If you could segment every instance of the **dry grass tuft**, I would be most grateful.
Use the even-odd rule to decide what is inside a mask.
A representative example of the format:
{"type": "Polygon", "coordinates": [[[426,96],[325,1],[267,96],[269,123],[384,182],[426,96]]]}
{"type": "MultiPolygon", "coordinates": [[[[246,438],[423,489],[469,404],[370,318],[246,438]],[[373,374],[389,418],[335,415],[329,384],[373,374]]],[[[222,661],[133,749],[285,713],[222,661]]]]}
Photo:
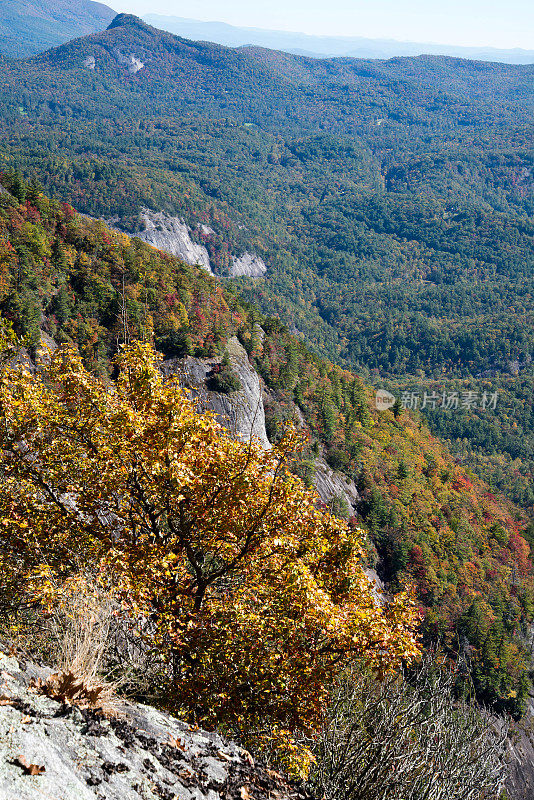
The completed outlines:
{"type": "Polygon", "coordinates": [[[57,670],[40,688],[43,693],[61,702],[101,711],[104,715],[117,715],[119,704],[117,693],[120,682],[107,679],[103,676],[111,626],[114,616],[114,603],[104,591],[85,581],[78,581],[75,592],[70,592],[62,600],[60,612],[52,619],[51,624],[60,647],[60,652],[57,661],[57,670]]]}

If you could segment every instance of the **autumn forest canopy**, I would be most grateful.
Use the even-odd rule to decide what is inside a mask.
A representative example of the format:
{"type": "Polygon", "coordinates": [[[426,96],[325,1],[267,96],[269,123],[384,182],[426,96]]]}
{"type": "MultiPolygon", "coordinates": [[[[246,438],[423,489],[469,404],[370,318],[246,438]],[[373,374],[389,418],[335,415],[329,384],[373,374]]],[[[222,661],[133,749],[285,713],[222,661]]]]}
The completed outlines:
{"type": "MultiPolygon", "coordinates": [[[[290,461],[292,472],[312,484],[318,458],[356,482],[361,500],[350,525],[366,527],[364,563],[378,566],[394,592],[415,583],[426,638],[443,641],[451,653],[457,652],[459,632],[470,645],[478,691],[484,702],[521,714],[529,684],[528,655],[520,636],[533,610],[533,576],[527,541],[527,517],[454,461],[437,439],[410,412],[377,412],[369,390],[358,376],[314,355],[275,318],[265,316],[238,298],[232,287],[133,238],[76,214],[70,205],[47,199],[37,185],[20,184],[24,202],[8,193],[0,194],[2,261],[2,310],[15,335],[22,338],[30,357],[37,358],[41,340],[77,349],[96,392],[99,381],[116,380],[113,362],[127,330],[129,339],[152,342],[170,356],[222,357],[229,337],[237,335],[271,395],[266,408],[266,426],[272,443],[281,442],[286,424],[304,419],[306,434],[300,450],[290,461]]],[[[335,514],[347,518],[346,506],[336,500],[335,514]]]]}
{"type": "Polygon", "coordinates": [[[534,614],[533,360],[533,238],[532,67],[425,57],[371,61],[348,59],[314,60],[266,50],[189,42],[120,14],[108,29],[24,61],[0,59],[0,311],[2,319],[0,394],[0,618],[14,636],[34,625],[38,608],[50,614],[83,586],[97,585],[135,632],[158,703],[198,725],[223,728],[251,747],[274,748],[295,774],[306,775],[318,752],[314,740],[331,697],[344,686],[343,709],[357,708],[363,731],[370,711],[396,703],[408,715],[419,690],[413,676],[409,702],[394,681],[403,668],[427,687],[442,684],[414,666],[422,649],[438,652],[443,664],[464,664],[443,696],[470,697],[499,714],[522,717],[533,682],[528,633],[534,614]],[[269,449],[236,440],[179,385],[182,359],[210,361],[209,390],[230,398],[242,389],[227,349],[236,338],[262,382],[269,449]],[[194,244],[205,247],[214,275],[144,243],[138,236],[146,209],[186,220],[194,244]],[[407,401],[380,412],[373,401],[378,386],[401,396],[477,397],[477,402],[421,408],[407,401]],[[337,493],[323,503],[311,487],[329,469],[354,487],[354,506],[337,493]],[[261,278],[229,278],[235,258],[252,252],[268,267],[261,278]],[[377,569],[389,599],[378,603],[363,570],[377,569]],[[364,709],[346,681],[356,668],[358,684],[377,699],[364,709]]]}
{"type": "Polygon", "coordinates": [[[177,713],[201,724],[232,722],[248,731],[267,718],[276,730],[312,729],[318,723],[329,673],[362,654],[382,673],[417,655],[415,603],[402,593],[384,608],[376,603],[361,568],[362,534],[317,506],[316,494],[287,471],[287,460],[296,445],[290,434],[270,451],[234,441],[208,414],[199,414],[176,380],[163,379],[152,347],[138,344],[120,351],[118,380],[106,390],[99,379],[86,371],[79,356],[68,346],[57,351],[38,379],[21,369],[4,369],[0,402],[3,425],[2,573],[12,600],[22,573],[30,576],[37,594],[53,603],[59,581],[71,579],[80,565],[111,583],[132,615],[153,621],[147,634],[172,672],[166,703],[177,713]]]}
{"type": "Polygon", "coordinates": [[[257,252],[269,267],[265,279],[238,287],[249,299],[302,333],[316,351],[392,390],[474,391],[491,387],[500,394],[499,413],[426,414],[432,428],[486,481],[525,508],[534,505],[532,466],[532,289],[533,261],[532,66],[481,63],[434,56],[373,61],[350,59],[317,60],[255,48],[231,49],[208,43],[194,43],[153,28],[128,15],[119,15],[109,30],[74,41],[29,60],[2,62],[0,145],[3,163],[38,177],[49,192],[91,215],[118,219],[125,230],[134,232],[142,207],[183,216],[207,248],[214,271],[227,275],[232,255],[257,252]],[[125,58],[133,54],[144,67],[132,74],[125,58]]]}

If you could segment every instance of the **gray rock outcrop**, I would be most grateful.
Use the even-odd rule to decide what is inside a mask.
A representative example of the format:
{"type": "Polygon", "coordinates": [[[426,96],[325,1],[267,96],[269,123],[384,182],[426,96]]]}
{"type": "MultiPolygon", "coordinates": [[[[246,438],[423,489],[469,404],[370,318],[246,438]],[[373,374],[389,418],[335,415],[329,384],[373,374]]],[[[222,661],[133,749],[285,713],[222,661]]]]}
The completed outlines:
{"type": "Polygon", "coordinates": [[[182,385],[190,389],[199,402],[201,408],[215,412],[220,422],[237,438],[242,441],[249,441],[251,437],[266,449],[271,447],[267,435],[265,425],[265,415],[259,376],[251,366],[246,352],[235,336],[228,341],[227,350],[231,366],[241,385],[241,389],[227,394],[208,390],[208,383],[213,367],[221,362],[221,358],[203,359],[189,357],[182,359],[169,359],[163,362],[163,370],[166,375],[177,374],[182,385]]]}
{"type": "Polygon", "coordinates": [[[118,64],[126,68],[130,74],[135,74],[141,70],[144,66],[144,63],[137,57],[133,54],[129,54],[125,55],[118,49],[114,51],[115,55],[118,64]]]}
{"type": "Polygon", "coordinates": [[[250,277],[254,278],[261,277],[267,272],[267,267],[264,261],[259,257],[252,253],[246,252],[238,258],[233,256],[229,271],[229,277],[250,277]]]}
{"type": "Polygon", "coordinates": [[[338,472],[334,472],[322,458],[316,458],[315,465],[314,486],[316,490],[323,502],[328,503],[335,497],[343,497],[347,505],[348,511],[350,516],[356,514],[357,505],[360,499],[356,486],[352,480],[348,480],[345,476],[338,472]]]}
{"type": "Polygon", "coordinates": [[[506,788],[510,800],[531,800],[534,796],[534,734],[532,730],[533,720],[532,711],[529,711],[525,719],[512,725],[508,741],[509,755],[509,773],[506,788]]]}
{"type": "Polygon", "coordinates": [[[387,594],[385,584],[380,578],[376,570],[368,567],[364,567],[363,572],[369,580],[374,599],[380,605],[385,605],[391,597],[391,595],[387,594]]]}
{"type": "Polygon", "coordinates": [[[116,717],[106,718],[97,712],[63,704],[41,693],[39,682],[44,683],[52,671],[30,663],[25,664],[0,652],[0,800],[271,800],[304,800],[304,795],[281,776],[256,764],[247,752],[218,735],[197,729],[151,707],[129,702],[118,703],[116,717]]]}
{"type": "MultiPolygon", "coordinates": [[[[201,359],[189,357],[183,359],[171,358],[163,362],[163,370],[165,375],[178,374],[181,385],[191,390],[199,400],[200,407],[215,412],[220,422],[235,436],[242,441],[249,441],[252,436],[263,448],[271,448],[266,431],[264,402],[262,386],[258,375],[251,365],[246,352],[235,336],[228,341],[227,350],[232,368],[241,383],[241,390],[227,394],[209,391],[208,386],[210,375],[214,366],[220,364],[221,358],[201,359]]],[[[327,504],[335,497],[341,497],[346,501],[349,517],[355,514],[360,497],[354,482],[330,468],[324,459],[319,457],[315,461],[314,486],[320,498],[327,504]]],[[[303,426],[305,422],[299,409],[295,405],[295,416],[303,426]]]]}
{"type": "MultiPolygon", "coordinates": [[[[137,226],[131,235],[135,236],[156,248],[178,257],[191,266],[198,266],[213,275],[208,251],[205,246],[194,241],[191,236],[193,230],[181,217],[171,216],[162,211],[153,211],[143,207],[139,213],[137,226]]],[[[268,268],[262,258],[255,254],[247,251],[239,257],[232,256],[228,272],[228,277],[243,277],[258,278],[264,276],[267,272],[268,268]]],[[[117,216],[104,220],[108,226],[115,230],[124,232],[121,221],[117,216]]],[[[205,236],[212,236],[216,231],[203,223],[199,223],[195,229],[205,236]]],[[[93,69],[88,64],[83,65],[93,69]]]]}
{"type": "Polygon", "coordinates": [[[181,218],[169,216],[163,212],[154,212],[144,208],[139,215],[140,224],[134,235],[151,245],[172,255],[177,256],[190,265],[197,265],[212,274],[208,251],[204,246],[196,243],[191,238],[190,229],[181,218]]]}

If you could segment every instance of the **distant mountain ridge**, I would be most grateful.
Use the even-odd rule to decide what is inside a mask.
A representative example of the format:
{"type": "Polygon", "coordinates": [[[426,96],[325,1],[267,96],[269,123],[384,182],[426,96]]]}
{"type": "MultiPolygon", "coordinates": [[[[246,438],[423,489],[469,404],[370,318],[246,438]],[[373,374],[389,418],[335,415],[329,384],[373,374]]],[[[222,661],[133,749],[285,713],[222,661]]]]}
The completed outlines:
{"type": "Polygon", "coordinates": [[[114,18],[115,12],[104,4],[90,0],[46,0],[46,4],[34,0],[0,0],[0,54],[13,58],[21,58],[34,55],[45,50],[62,44],[76,37],[84,36],[105,29],[114,18]]]}
{"type": "Polygon", "coordinates": [[[328,122],[335,126],[336,133],[352,134],[376,128],[376,119],[389,118],[395,123],[428,126],[427,113],[432,119],[431,126],[471,124],[470,109],[476,111],[478,125],[531,121],[532,65],[493,64],[435,56],[394,58],[387,61],[356,59],[319,60],[254,46],[235,49],[207,42],[195,42],[152,27],[133,15],[119,13],[105,31],[72,41],[39,55],[19,67],[15,63],[6,72],[6,94],[12,87],[18,97],[18,81],[32,74],[40,82],[31,92],[56,96],[56,88],[50,87],[51,71],[57,72],[62,98],[73,102],[77,93],[71,82],[88,71],[114,79],[104,92],[96,83],[82,101],[84,112],[91,96],[91,115],[114,105],[120,115],[128,105],[128,112],[177,114],[200,102],[204,115],[222,118],[232,116],[274,130],[316,130],[328,122]],[[143,67],[139,72],[140,80],[134,91],[123,84],[124,66],[120,54],[127,58],[135,57],[143,67]]]}
{"type": "Polygon", "coordinates": [[[493,48],[489,47],[469,47],[357,37],[308,35],[303,33],[234,26],[223,22],[213,21],[208,22],[179,17],[154,14],[147,14],[142,18],[149,24],[188,39],[208,41],[227,46],[236,47],[254,45],[312,57],[342,57],[386,59],[398,56],[437,55],[445,55],[467,59],[520,64],[534,63],[534,50],[493,48]]]}

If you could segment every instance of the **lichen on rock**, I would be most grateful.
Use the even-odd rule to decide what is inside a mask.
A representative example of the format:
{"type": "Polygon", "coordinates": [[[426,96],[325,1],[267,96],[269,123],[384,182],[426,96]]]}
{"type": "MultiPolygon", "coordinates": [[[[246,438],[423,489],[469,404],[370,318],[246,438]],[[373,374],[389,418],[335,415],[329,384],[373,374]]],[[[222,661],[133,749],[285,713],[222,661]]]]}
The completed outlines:
{"type": "Polygon", "coordinates": [[[279,800],[304,800],[304,796],[295,785],[257,764],[237,744],[228,741],[216,733],[200,730],[152,707],[126,701],[120,706],[118,716],[108,719],[97,712],[64,704],[39,693],[38,682],[47,680],[53,670],[0,653],[0,800],[153,800],[244,800],[264,800],[275,797],[279,800]]]}

